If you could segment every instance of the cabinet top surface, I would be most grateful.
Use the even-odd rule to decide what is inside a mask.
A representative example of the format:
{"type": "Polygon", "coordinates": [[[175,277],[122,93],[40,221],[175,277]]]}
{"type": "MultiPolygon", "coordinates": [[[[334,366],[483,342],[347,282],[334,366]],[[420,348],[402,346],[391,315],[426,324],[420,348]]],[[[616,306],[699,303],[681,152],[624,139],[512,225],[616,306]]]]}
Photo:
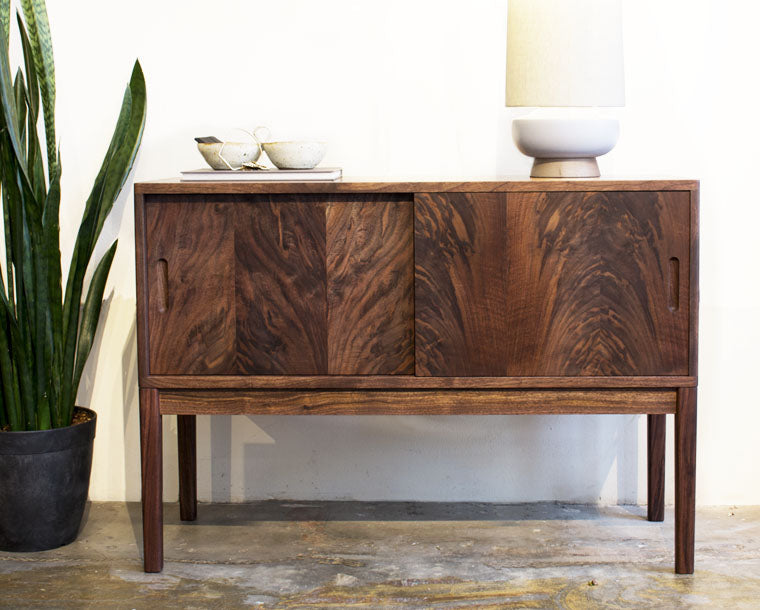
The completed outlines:
{"type": "Polygon", "coordinates": [[[698,180],[675,179],[526,179],[522,176],[484,180],[418,180],[367,179],[359,178],[328,182],[262,182],[228,181],[209,182],[193,181],[183,182],[177,179],[170,179],[135,183],[136,194],[170,194],[303,193],[409,193],[432,192],[521,192],[544,191],[629,191],[698,190],[699,184],[698,180]]]}

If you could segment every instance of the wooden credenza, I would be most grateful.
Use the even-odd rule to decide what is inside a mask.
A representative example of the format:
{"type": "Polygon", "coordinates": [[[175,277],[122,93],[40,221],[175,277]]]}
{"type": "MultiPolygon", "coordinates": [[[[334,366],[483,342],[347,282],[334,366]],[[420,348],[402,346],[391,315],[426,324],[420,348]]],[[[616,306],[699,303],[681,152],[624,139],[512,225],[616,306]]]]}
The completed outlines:
{"type": "Polygon", "coordinates": [[[196,518],[195,414],[432,414],[635,413],[648,414],[648,519],[661,522],[664,516],[665,415],[675,413],[675,568],[677,573],[693,573],[696,429],[698,265],[698,182],[692,181],[535,180],[480,182],[188,183],[170,181],[135,184],[138,349],[140,394],[144,562],[147,573],[163,569],[161,415],[178,415],[181,519],[196,518]]]}

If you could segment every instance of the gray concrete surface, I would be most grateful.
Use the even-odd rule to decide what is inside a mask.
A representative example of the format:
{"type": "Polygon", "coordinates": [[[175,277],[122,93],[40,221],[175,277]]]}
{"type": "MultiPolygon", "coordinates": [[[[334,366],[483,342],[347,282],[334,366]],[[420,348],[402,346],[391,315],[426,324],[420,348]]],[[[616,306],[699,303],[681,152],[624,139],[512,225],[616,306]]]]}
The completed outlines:
{"type": "Polygon", "coordinates": [[[665,523],[647,523],[644,507],[603,507],[551,504],[530,505],[271,501],[240,505],[200,505],[197,523],[181,523],[176,504],[165,506],[165,568],[162,574],[143,574],[141,560],[140,510],[138,504],[98,503],[89,506],[83,529],[76,543],[52,551],[22,554],[0,553],[0,606],[16,608],[443,608],[691,608],[760,608],[760,507],[716,507],[697,510],[696,572],[692,577],[673,574],[673,512],[668,509],[665,523]]]}

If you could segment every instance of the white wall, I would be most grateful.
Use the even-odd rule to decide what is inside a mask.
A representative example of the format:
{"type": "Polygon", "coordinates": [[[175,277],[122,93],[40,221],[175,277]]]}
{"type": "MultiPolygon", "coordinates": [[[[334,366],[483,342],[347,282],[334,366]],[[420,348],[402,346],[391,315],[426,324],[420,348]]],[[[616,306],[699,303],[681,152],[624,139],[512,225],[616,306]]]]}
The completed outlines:
{"type": "MultiPolygon", "coordinates": [[[[202,164],[191,137],[199,135],[235,136],[234,128],[267,124],[277,137],[323,137],[331,143],[326,164],[343,166],[346,174],[379,177],[433,176],[442,178],[526,175],[531,162],[516,151],[510,139],[510,120],[518,111],[503,107],[506,0],[384,0],[380,2],[281,0],[276,2],[175,0],[118,2],[49,0],[58,76],[58,125],[64,169],[64,248],[68,254],[83,203],[106,147],[134,57],[139,56],[148,82],[149,113],[135,180],[169,177],[202,164]]],[[[760,329],[757,228],[760,216],[754,179],[758,137],[756,67],[760,46],[755,30],[760,10],[740,0],[625,0],[627,106],[621,113],[623,132],[617,148],[601,161],[602,173],[637,176],[672,175],[702,179],[699,450],[697,500],[703,504],[760,503],[760,405],[755,380],[760,329]]],[[[645,418],[632,416],[509,417],[199,418],[199,491],[202,500],[278,498],[645,502],[645,418]]],[[[100,413],[90,497],[97,500],[139,499],[139,461],[132,192],[123,195],[105,231],[120,240],[104,308],[106,318],[78,398],[100,413]]],[[[164,423],[166,499],[176,499],[176,423],[168,416],[164,423]]],[[[672,502],[672,461],[669,456],[667,499],[672,502]]]]}

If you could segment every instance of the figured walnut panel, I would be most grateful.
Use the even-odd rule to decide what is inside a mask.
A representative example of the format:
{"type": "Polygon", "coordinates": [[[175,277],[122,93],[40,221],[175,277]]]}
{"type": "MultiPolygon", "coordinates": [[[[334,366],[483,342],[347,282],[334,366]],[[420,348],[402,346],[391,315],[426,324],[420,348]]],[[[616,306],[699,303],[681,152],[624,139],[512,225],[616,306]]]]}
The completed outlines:
{"type": "Polygon", "coordinates": [[[687,375],[688,369],[689,289],[689,193],[611,193],[531,193],[510,195],[507,204],[507,264],[510,279],[504,299],[508,328],[520,330],[506,334],[508,375],[687,375]]]}
{"type": "Polygon", "coordinates": [[[237,339],[237,357],[235,368],[236,374],[326,374],[327,368],[326,248],[325,203],[306,196],[296,197],[290,196],[262,197],[244,199],[234,208],[236,270],[234,279],[237,339]]]}
{"type": "Polygon", "coordinates": [[[415,218],[416,363],[418,375],[461,376],[549,376],[688,375],[689,283],[689,194],[685,192],[618,192],[562,193],[533,192],[505,194],[423,194],[416,197],[415,218]]]}
{"type": "Polygon", "coordinates": [[[228,203],[208,202],[201,198],[194,198],[190,201],[165,201],[153,196],[145,205],[147,288],[150,372],[154,374],[204,374],[227,373],[233,370],[235,354],[234,268],[233,231],[228,203]]]}
{"type": "Polygon", "coordinates": [[[415,354],[417,375],[466,376],[500,376],[506,374],[505,361],[507,354],[504,338],[510,331],[504,305],[508,279],[505,262],[506,244],[506,194],[420,194],[415,197],[415,354]]]}
{"type": "Polygon", "coordinates": [[[413,341],[413,217],[411,200],[387,196],[367,195],[346,200],[333,199],[327,206],[327,296],[328,318],[328,373],[335,375],[373,375],[414,374],[413,341]]]}
{"type": "Polygon", "coordinates": [[[218,195],[213,198],[151,195],[146,206],[146,235],[147,239],[151,366],[152,375],[384,375],[413,373],[413,228],[411,196],[397,195],[312,196],[314,195],[218,195]]]}

